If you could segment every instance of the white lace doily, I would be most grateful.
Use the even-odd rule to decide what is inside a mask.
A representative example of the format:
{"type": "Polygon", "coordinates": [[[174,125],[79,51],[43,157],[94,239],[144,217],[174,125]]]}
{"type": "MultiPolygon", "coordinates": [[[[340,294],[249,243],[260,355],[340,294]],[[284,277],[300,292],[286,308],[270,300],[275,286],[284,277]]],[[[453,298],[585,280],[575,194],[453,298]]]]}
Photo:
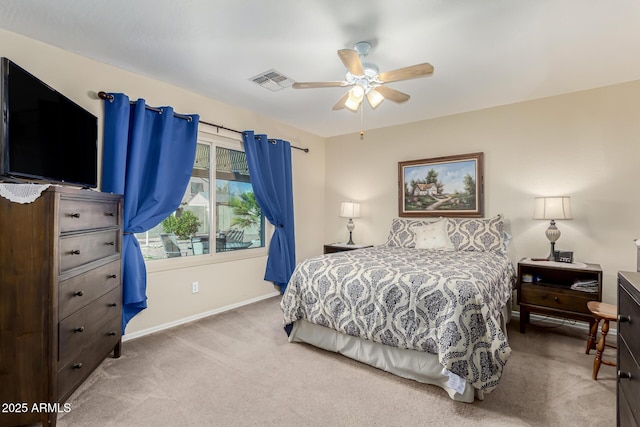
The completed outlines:
{"type": "Polygon", "coordinates": [[[51,184],[14,184],[0,183],[0,196],[1,196],[13,202],[24,204],[26,203],[30,203],[36,200],[51,184]]]}

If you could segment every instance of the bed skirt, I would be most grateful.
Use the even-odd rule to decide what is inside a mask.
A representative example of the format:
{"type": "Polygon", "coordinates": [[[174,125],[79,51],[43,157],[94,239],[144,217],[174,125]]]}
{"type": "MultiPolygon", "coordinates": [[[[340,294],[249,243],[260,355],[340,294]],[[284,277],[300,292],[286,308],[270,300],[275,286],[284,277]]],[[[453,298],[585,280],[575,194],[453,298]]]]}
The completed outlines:
{"type": "MultiPolygon", "coordinates": [[[[300,342],[309,344],[322,349],[338,353],[350,358],[404,378],[411,379],[419,382],[438,386],[445,390],[452,400],[468,403],[473,403],[475,398],[484,401],[484,392],[473,388],[467,381],[464,385],[464,391],[461,393],[449,386],[450,377],[443,373],[443,368],[438,359],[438,355],[412,350],[396,348],[344,334],[334,330],[302,320],[297,320],[293,325],[289,338],[289,342],[300,342]]],[[[506,335],[506,325],[511,317],[510,300],[503,309],[501,319],[501,326],[506,335]]]]}

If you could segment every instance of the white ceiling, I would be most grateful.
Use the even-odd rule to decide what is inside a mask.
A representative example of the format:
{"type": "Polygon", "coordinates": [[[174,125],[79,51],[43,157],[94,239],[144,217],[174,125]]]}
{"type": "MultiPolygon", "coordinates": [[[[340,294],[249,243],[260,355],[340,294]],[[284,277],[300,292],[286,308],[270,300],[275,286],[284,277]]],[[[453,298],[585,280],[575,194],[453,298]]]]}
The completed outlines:
{"type": "MultiPolygon", "coordinates": [[[[367,105],[364,111],[364,129],[371,129],[640,79],[640,1],[636,0],[299,0],[54,0],[2,0],[0,7],[0,28],[14,32],[130,71],[161,80],[223,102],[254,111],[324,137],[360,131],[360,114],[331,108],[345,92],[344,88],[269,91],[248,79],[272,68],[296,81],[335,81],[344,79],[345,70],[335,51],[352,46],[363,39],[375,45],[366,60],[377,64],[381,72],[429,61],[435,68],[433,76],[388,85],[412,96],[404,105],[385,101],[374,111],[367,105]]],[[[216,117],[200,117],[206,121],[216,121],[216,117]]]]}

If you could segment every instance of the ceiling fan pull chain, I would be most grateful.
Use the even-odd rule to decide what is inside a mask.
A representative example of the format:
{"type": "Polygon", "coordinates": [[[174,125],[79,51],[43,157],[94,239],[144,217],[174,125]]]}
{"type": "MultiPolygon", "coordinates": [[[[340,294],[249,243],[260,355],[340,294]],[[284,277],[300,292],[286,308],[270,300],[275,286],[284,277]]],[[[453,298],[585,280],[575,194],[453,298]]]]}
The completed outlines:
{"type": "Polygon", "coordinates": [[[363,128],[364,128],[363,122],[364,110],[365,106],[363,102],[361,105],[360,111],[361,109],[361,124],[360,139],[363,140],[364,136],[364,132],[363,128]]]}

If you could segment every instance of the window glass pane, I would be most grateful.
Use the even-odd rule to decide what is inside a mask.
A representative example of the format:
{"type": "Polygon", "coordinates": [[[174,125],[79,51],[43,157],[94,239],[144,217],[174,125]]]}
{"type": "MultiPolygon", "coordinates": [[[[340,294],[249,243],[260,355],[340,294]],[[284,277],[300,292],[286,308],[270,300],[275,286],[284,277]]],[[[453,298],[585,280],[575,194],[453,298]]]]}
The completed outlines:
{"type": "Polygon", "coordinates": [[[180,207],[160,224],[147,232],[136,234],[145,260],[204,255],[211,253],[235,251],[265,246],[264,229],[264,217],[256,202],[249,176],[245,153],[241,151],[239,142],[237,150],[212,144],[198,142],[192,175],[182,200],[180,207]],[[212,198],[210,181],[215,178],[215,198],[212,198]],[[216,162],[215,177],[212,177],[212,171],[210,166],[212,161],[216,162]],[[211,226],[212,217],[216,228],[211,226]],[[213,241],[214,237],[216,243],[214,251],[213,241]]]}
{"type": "Polygon", "coordinates": [[[264,246],[264,218],[261,211],[256,202],[248,171],[245,152],[218,146],[216,150],[216,252],[224,252],[264,246]]]}

